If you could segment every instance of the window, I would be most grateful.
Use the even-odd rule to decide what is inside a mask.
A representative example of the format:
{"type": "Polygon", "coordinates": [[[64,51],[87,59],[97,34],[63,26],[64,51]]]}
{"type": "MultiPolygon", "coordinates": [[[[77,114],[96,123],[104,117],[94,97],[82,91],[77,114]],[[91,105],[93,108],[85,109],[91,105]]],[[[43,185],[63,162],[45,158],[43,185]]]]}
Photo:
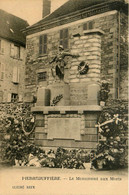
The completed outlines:
{"type": "Polygon", "coordinates": [[[20,46],[14,46],[14,57],[18,59],[20,59],[20,46]]]}
{"type": "Polygon", "coordinates": [[[7,102],[17,102],[18,100],[18,94],[14,93],[8,93],[7,102]]]}
{"type": "Polygon", "coordinates": [[[10,56],[16,58],[16,59],[20,59],[20,46],[12,44],[10,44],[10,56]]]}
{"type": "Polygon", "coordinates": [[[46,54],[47,52],[47,35],[46,34],[39,37],[39,54],[41,55],[42,54],[46,54]]]}
{"type": "Polygon", "coordinates": [[[47,80],[47,72],[42,72],[38,73],[38,82],[45,81],[47,80]]]}
{"type": "Polygon", "coordinates": [[[0,40],[0,54],[3,54],[4,52],[4,44],[3,40],[0,40]]]}
{"type": "Polygon", "coordinates": [[[0,91],[0,102],[4,101],[3,100],[3,91],[0,91]]]}
{"type": "Polygon", "coordinates": [[[10,44],[10,56],[13,57],[14,57],[14,44],[10,44]]]}
{"type": "Polygon", "coordinates": [[[12,82],[16,84],[20,83],[19,82],[19,70],[18,66],[14,66],[13,69],[13,77],[12,82]]]}
{"type": "Polygon", "coordinates": [[[60,45],[63,45],[64,49],[67,49],[68,47],[68,29],[64,29],[60,31],[60,45]]]}
{"type": "Polygon", "coordinates": [[[0,80],[3,80],[5,75],[5,64],[1,63],[0,64],[0,80]]]}
{"type": "Polygon", "coordinates": [[[20,47],[20,59],[23,60],[25,55],[25,51],[23,47],[20,47]]]}
{"type": "Polygon", "coordinates": [[[89,30],[94,28],[94,21],[90,21],[84,24],[83,25],[83,30],[89,30]]]}
{"type": "Polygon", "coordinates": [[[11,102],[16,102],[18,99],[18,94],[14,93],[12,93],[11,96],[11,102]]]}

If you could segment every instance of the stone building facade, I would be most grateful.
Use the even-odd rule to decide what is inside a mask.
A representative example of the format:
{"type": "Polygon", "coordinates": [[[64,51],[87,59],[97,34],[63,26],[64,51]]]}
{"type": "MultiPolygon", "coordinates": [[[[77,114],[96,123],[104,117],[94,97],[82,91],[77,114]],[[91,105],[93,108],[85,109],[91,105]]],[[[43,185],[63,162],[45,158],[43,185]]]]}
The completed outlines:
{"type": "Polygon", "coordinates": [[[0,10],[0,19],[1,17],[0,24],[0,29],[1,27],[0,34],[0,102],[9,102],[14,101],[17,99],[22,102],[24,95],[24,84],[25,76],[24,78],[25,72],[25,35],[20,31],[23,29],[27,27],[28,23],[25,21],[17,17],[2,10],[0,10]]]}
{"type": "Polygon", "coordinates": [[[55,147],[59,146],[70,147],[95,148],[98,141],[98,132],[95,126],[97,122],[99,114],[102,108],[99,104],[99,100],[98,96],[100,88],[100,84],[103,79],[109,81],[110,91],[109,98],[120,98],[127,99],[127,90],[128,86],[127,77],[127,6],[122,0],[102,1],[93,1],[75,0],[70,0],[50,15],[42,20],[26,29],[27,39],[27,54],[26,67],[25,90],[25,101],[33,101],[33,96],[37,96],[37,102],[32,110],[36,115],[36,126],[35,137],[37,144],[44,146],[51,146],[55,147]],[[70,56],[65,57],[64,77],[63,81],[56,77],[52,73],[53,64],[50,64],[51,60],[57,55],[59,45],[63,45],[64,51],[79,57],[74,58],[70,56]],[[88,71],[84,74],[80,74],[80,66],[84,63],[88,64],[88,71]]]}

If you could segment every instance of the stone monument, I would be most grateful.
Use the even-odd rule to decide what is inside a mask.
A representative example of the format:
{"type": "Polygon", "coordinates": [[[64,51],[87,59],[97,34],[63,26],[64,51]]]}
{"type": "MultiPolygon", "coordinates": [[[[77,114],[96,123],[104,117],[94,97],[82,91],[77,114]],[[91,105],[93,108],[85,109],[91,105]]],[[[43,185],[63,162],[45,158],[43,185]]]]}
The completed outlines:
{"type": "Polygon", "coordinates": [[[73,36],[73,45],[71,49],[71,53],[77,53],[74,55],[63,52],[57,55],[50,63],[50,71],[49,78],[50,84],[48,84],[46,88],[39,88],[37,94],[37,102],[32,109],[36,116],[35,140],[37,145],[45,147],[57,147],[61,146],[67,148],[83,148],[88,149],[95,148],[98,141],[98,131],[95,126],[98,120],[99,114],[101,111],[101,107],[99,104],[98,94],[100,89],[99,84],[100,79],[101,57],[101,36],[103,32],[99,30],[93,30],[95,31],[87,32],[84,31],[82,35],[73,36]],[[68,81],[66,84],[64,80],[65,69],[67,65],[65,62],[65,57],[66,55],[70,56],[69,63],[69,68],[67,68],[67,72],[69,72],[67,79],[68,81]],[[51,64],[55,62],[54,68],[51,64]],[[80,56],[76,55],[80,52],[80,56]],[[95,44],[91,44],[94,42],[95,44]]]}

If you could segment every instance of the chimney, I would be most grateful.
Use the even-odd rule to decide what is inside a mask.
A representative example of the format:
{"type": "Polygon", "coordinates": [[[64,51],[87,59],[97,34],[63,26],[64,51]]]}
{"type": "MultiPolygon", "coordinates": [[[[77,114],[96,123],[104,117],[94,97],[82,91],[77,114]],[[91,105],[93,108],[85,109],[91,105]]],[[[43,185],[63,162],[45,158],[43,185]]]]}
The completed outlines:
{"type": "Polygon", "coordinates": [[[51,8],[51,0],[43,0],[43,4],[42,17],[43,18],[50,14],[51,8]]]}

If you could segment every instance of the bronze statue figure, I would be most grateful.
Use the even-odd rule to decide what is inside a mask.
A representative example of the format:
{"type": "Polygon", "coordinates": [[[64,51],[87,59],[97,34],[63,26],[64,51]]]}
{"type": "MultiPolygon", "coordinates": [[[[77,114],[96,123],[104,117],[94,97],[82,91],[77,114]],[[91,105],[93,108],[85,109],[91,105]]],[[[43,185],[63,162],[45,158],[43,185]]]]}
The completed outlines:
{"type": "MultiPolygon", "coordinates": [[[[58,79],[63,80],[64,76],[64,68],[66,65],[66,63],[64,59],[66,56],[77,57],[79,57],[79,55],[73,55],[68,52],[65,52],[63,47],[61,44],[59,47],[59,51],[55,57],[54,57],[52,61],[49,62],[50,64],[54,62],[56,62],[56,66],[54,66],[55,72],[55,74],[60,78],[58,79]]],[[[53,66],[52,69],[51,68],[52,71],[52,75],[53,73],[53,66]]]]}

